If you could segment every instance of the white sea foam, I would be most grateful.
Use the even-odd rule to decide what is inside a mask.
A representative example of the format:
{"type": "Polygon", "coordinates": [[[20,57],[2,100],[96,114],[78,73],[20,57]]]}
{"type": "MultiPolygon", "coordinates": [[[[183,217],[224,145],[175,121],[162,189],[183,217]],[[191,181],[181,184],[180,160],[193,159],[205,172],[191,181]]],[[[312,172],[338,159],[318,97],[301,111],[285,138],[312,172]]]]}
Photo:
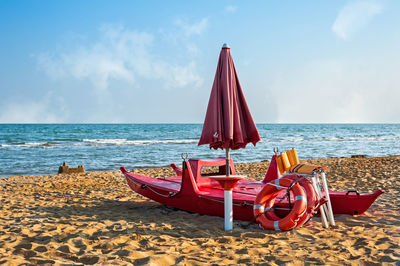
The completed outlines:
{"type": "Polygon", "coordinates": [[[44,142],[20,142],[22,143],[5,144],[0,144],[0,147],[29,147],[27,148],[34,147],[41,147],[39,146],[47,147],[53,145],[54,145],[54,143],[44,142]]]}
{"type": "Polygon", "coordinates": [[[329,137],[319,136],[301,136],[298,135],[294,136],[280,137],[262,138],[260,143],[271,143],[275,142],[282,143],[291,143],[314,142],[334,142],[332,143],[339,142],[370,142],[389,141],[393,141],[400,140],[400,135],[386,136],[342,136],[338,137],[334,136],[329,137]]]}
{"type": "Polygon", "coordinates": [[[165,140],[137,140],[117,139],[83,139],[83,142],[92,144],[93,145],[108,145],[127,146],[131,145],[133,146],[137,145],[140,146],[144,146],[158,144],[186,144],[197,143],[198,141],[199,140],[191,139],[187,139],[165,140]]]}
{"type": "Polygon", "coordinates": [[[343,137],[337,137],[323,138],[324,141],[340,142],[349,141],[360,142],[379,141],[388,141],[399,140],[400,138],[399,136],[347,136],[343,137]]]}

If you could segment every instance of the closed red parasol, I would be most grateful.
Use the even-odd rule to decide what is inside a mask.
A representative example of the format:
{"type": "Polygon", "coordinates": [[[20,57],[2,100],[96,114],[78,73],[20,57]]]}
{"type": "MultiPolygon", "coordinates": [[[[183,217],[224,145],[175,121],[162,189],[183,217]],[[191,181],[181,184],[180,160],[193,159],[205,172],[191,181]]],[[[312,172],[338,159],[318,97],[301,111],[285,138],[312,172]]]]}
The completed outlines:
{"type": "MultiPolygon", "coordinates": [[[[259,134],[246,102],[234,65],[230,52],[230,48],[224,43],[221,51],[206,114],[202,132],[198,145],[210,144],[210,148],[219,149],[217,148],[226,149],[227,169],[229,169],[229,149],[235,150],[240,148],[244,148],[250,141],[254,146],[260,139],[259,134]]],[[[226,171],[228,176],[230,171],[226,171]]]]}
{"type": "Polygon", "coordinates": [[[225,231],[232,230],[233,221],[232,202],[232,190],[234,185],[243,177],[235,176],[230,176],[230,161],[229,150],[243,148],[250,142],[254,145],[261,139],[248,107],[240,85],[230,52],[230,48],[225,43],[220,53],[218,64],[203,126],[202,134],[198,144],[199,145],[209,144],[210,148],[218,149],[219,148],[226,150],[226,177],[215,177],[221,184],[224,188],[224,201],[225,231]],[[231,186],[226,189],[225,186],[228,182],[231,186]]]}

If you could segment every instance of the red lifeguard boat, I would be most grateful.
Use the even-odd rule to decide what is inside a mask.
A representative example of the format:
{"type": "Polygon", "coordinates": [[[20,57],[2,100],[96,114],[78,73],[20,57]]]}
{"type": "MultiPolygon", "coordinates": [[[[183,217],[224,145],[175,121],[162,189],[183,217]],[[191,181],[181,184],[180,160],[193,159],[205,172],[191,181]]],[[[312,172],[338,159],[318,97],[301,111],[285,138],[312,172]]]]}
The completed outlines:
{"type": "MultiPolygon", "coordinates": [[[[165,205],[187,211],[197,213],[214,216],[224,217],[224,190],[216,180],[209,178],[209,176],[222,175],[226,175],[226,157],[216,158],[217,159],[207,160],[190,159],[187,161],[183,161],[183,165],[180,169],[173,164],[171,165],[178,175],[158,178],[135,174],[127,171],[125,167],[121,167],[121,171],[125,176],[128,184],[132,190],[148,198],[165,205]],[[219,171],[216,173],[202,173],[202,167],[217,166],[219,171]]],[[[359,193],[355,190],[351,190],[346,192],[334,191],[329,192],[333,213],[340,214],[360,215],[366,211],[383,191],[378,189],[375,193],[369,194],[359,193]]],[[[245,179],[239,180],[233,191],[233,218],[238,220],[249,221],[254,220],[253,209],[253,204],[257,195],[266,184],[260,181],[245,179]]],[[[277,215],[282,216],[286,214],[290,211],[290,200],[282,195],[276,199],[274,208],[277,215]]],[[[231,175],[236,175],[232,158],[230,160],[231,175]]]]}

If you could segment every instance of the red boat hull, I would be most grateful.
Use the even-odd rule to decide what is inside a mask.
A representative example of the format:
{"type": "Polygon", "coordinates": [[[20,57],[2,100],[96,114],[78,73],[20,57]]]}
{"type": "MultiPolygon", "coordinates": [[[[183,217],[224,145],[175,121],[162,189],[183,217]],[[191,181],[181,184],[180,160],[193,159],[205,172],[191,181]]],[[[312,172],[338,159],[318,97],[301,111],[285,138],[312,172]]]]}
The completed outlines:
{"type": "Polygon", "coordinates": [[[385,192],[383,190],[378,190],[375,192],[370,194],[362,193],[361,194],[355,191],[342,192],[340,191],[329,191],[329,196],[330,196],[332,208],[334,213],[339,214],[343,214],[358,215],[362,214],[371,206],[378,196],[385,192]]]}
{"type": "MultiPolygon", "coordinates": [[[[182,183],[182,178],[178,176],[162,178],[153,178],[153,180],[149,180],[149,177],[141,176],[130,173],[125,170],[125,168],[121,169],[125,176],[128,184],[132,190],[148,198],[165,205],[179,209],[201,214],[224,217],[224,191],[220,188],[204,188],[200,191],[196,189],[196,187],[188,189],[185,185],[185,179],[182,183]]],[[[249,221],[253,219],[253,203],[256,195],[235,195],[238,193],[234,193],[233,206],[234,219],[249,221]]]]}
{"type": "MultiPolygon", "coordinates": [[[[182,176],[175,176],[159,178],[148,177],[128,172],[125,167],[121,167],[121,170],[125,176],[128,184],[132,190],[148,198],[165,205],[187,211],[207,215],[224,217],[224,192],[217,182],[210,179],[200,173],[201,168],[205,161],[195,160],[183,163],[182,176]],[[194,176],[192,169],[196,170],[194,176]]],[[[358,215],[363,213],[369,208],[379,195],[383,193],[383,190],[379,190],[372,194],[359,194],[355,192],[349,192],[329,191],[333,212],[337,214],[345,214],[358,215]]],[[[244,179],[239,181],[233,191],[233,215],[234,219],[246,221],[253,220],[253,203],[258,193],[265,184],[258,181],[244,179]]],[[[288,200],[282,200],[280,203],[278,198],[277,210],[280,210],[280,215],[284,215],[289,206],[288,200]]],[[[215,165],[225,164],[225,158],[219,158],[212,161],[210,164],[215,165]]],[[[232,161],[232,167],[231,171],[235,173],[232,161]]]]}

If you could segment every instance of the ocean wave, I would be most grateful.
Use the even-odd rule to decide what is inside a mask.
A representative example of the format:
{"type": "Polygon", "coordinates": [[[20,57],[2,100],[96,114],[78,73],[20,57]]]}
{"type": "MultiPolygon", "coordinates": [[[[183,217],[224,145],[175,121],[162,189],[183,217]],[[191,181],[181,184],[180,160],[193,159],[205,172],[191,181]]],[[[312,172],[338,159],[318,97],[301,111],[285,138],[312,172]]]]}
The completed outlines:
{"type": "Polygon", "coordinates": [[[341,137],[325,137],[320,139],[321,141],[334,142],[343,142],[347,141],[358,142],[362,142],[381,141],[388,141],[399,140],[400,138],[399,136],[345,136],[341,137]]]}
{"type": "Polygon", "coordinates": [[[395,136],[342,136],[338,137],[332,136],[334,137],[314,136],[302,136],[284,137],[280,137],[262,138],[260,143],[272,143],[276,142],[281,143],[289,143],[312,142],[372,142],[389,141],[393,141],[400,140],[400,134],[395,136]]]}
{"type": "MultiPolygon", "coordinates": [[[[160,144],[169,144],[173,145],[186,144],[197,144],[199,139],[173,139],[139,140],[129,140],[125,138],[112,138],[108,139],[104,138],[97,138],[95,139],[71,139],[51,141],[21,142],[13,142],[0,144],[0,148],[5,149],[31,148],[52,149],[59,147],[74,146],[146,146],[160,144]]],[[[370,136],[315,136],[299,135],[297,134],[293,136],[281,136],[265,137],[261,139],[260,143],[268,144],[269,143],[277,143],[288,144],[292,143],[298,145],[302,143],[327,143],[350,142],[362,142],[366,143],[371,142],[383,142],[400,141],[400,135],[370,136]]]]}
{"type": "Polygon", "coordinates": [[[17,142],[19,143],[5,144],[0,144],[0,147],[8,148],[19,147],[23,147],[27,148],[36,147],[48,148],[51,146],[56,145],[56,143],[50,142],[17,142]]]}
{"type": "Polygon", "coordinates": [[[158,144],[189,144],[196,143],[199,141],[196,139],[187,139],[165,140],[138,140],[116,139],[83,139],[83,142],[88,143],[92,145],[106,145],[127,146],[144,146],[158,144]]]}

